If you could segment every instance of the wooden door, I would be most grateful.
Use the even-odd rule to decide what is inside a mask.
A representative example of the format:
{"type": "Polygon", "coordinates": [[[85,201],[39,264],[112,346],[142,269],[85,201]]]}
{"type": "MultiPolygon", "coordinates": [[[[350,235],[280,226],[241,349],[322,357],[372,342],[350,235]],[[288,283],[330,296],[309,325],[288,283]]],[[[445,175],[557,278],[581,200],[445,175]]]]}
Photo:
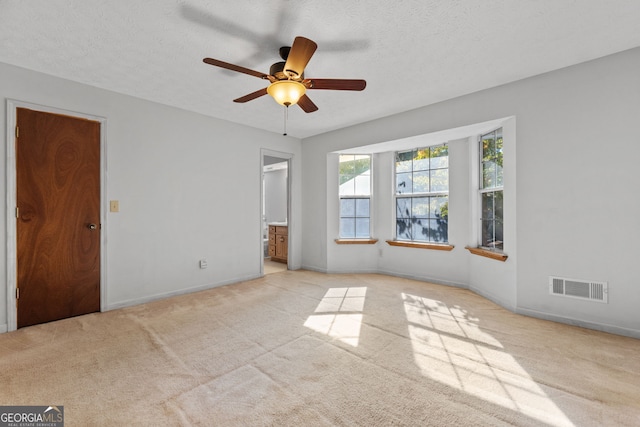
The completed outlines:
{"type": "Polygon", "coordinates": [[[17,108],[16,147],[17,215],[17,298],[18,328],[88,313],[100,311],[100,123],[84,119],[17,108]]]}

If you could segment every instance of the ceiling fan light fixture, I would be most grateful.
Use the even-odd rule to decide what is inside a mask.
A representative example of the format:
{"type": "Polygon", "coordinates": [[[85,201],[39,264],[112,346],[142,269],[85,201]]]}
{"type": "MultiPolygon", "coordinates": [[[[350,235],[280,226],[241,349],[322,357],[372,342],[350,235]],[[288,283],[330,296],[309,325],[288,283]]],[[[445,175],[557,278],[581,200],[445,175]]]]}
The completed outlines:
{"type": "Polygon", "coordinates": [[[306,88],[302,83],[291,80],[282,80],[271,83],[267,88],[267,93],[274,98],[275,101],[280,104],[286,106],[295,105],[306,92],[306,88]]]}
{"type": "MultiPolygon", "coordinates": [[[[276,102],[284,106],[297,105],[306,113],[311,113],[319,109],[306,94],[307,89],[335,90],[346,91],[362,91],[366,86],[366,81],[358,79],[329,79],[323,78],[305,79],[304,74],[306,66],[317,48],[317,44],[311,40],[298,35],[290,47],[285,46],[280,48],[280,55],[283,61],[272,64],[268,75],[263,73],[237,65],[211,58],[204,58],[203,62],[210,65],[260,78],[271,83],[267,86],[232,101],[239,103],[245,103],[268,94],[273,97],[276,102]]],[[[285,109],[285,117],[288,109],[285,109]]]]}

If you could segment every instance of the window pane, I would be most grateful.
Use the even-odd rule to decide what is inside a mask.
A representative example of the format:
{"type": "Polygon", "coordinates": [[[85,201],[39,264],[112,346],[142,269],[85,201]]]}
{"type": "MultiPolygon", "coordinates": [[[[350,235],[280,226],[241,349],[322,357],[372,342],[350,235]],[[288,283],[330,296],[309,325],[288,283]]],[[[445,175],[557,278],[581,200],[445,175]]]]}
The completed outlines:
{"type": "Polygon", "coordinates": [[[355,205],[356,199],[341,199],[340,202],[340,216],[343,217],[354,217],[355,215],[355,205]]]}
{"type": "Polygon", "coordinates": [[[411,218],[411,198],[396,198],[396,218],[411,218]]]}
{"type": "Polygon", "coordinates": [[[449,186],[448,177],[449,177],[448,173],[448,169],[437,169],[435,170],[431,170],[431,187],[430,191],[435,192],[448,191],[448,184],[449,186]]]}
{"type": "Polygon", "coordinates": [[[414,241],[425,241],[423,242],[429,241],[429,220],[425,219],[418,219],[413,222],[414,232],[414,241]]]}
{"type": "Polygon", "coordinates": [[[429,214],[429,197],[417,197],[412,199],[412,218],[428,218],[429,214]]]}
{"type": "Polygon", "coordinates": [[[496,166],[494,162],[490,161],[491,162],[482,162],[482,189],[491,188],[497,186],[496,179],[495,174],[496,176],[496,166]]]}
{"type": "Polygon", "coordinates": [[[496,155],[495,146],[495,133],[493,132],[483,136],[482,145],[482,162],[490,161],[494,160],[496,155]]]}
{"type": "Polygon", "coordinates": [[[354,156],[355,160],[354,161],[354,170],[353,175],[370,175],[371,159],[370,155],[357,155],[359,156],[354,156]]]}
{"type": "Polygon", "coordinates": [[[354,155],[339,155],[339,172],[341,175],[344,174],[352,175],[356,173],[354,168],[355,164],[354,159],[354,155]]]}
{"type": "MultiPolygon", "coordinates": [[[[371,155],[340,155],[339,160],[339,180],[341,194],[346,194],[350,195],[361,194],[353,191],[357,191],[355,181],[358,177],[365,176],[370,176],[371,162],[371,155]]],[[[367,195],[369,190],[367,189],[367,195]]]]}
{"type": "Polygon", "coordinates": [[[502,221],[496,220],[494,224],[495,233],[494,248],[502,250],[503,248],[503,225],[502,221]]]}
{"type": "Polygon", "coordinates": [[[493,220],[481,220],[482,234],[482,241],[481,246],[488,247],[493,247],[494,237],[494,224],[493,220]]]}
{"type": "Polygon", "coordinates": [[[494,216],[496,220],[501,221],[503,220],[503,191],[497,191],[493,193],[494,195],[494,216]]]}
{"type": "Polygon", "coordinates": [[[396,190],[397,194],[402,194],[411,193],[413,190],[411,178],[412,173],[398,173],[396,176],[396,190]]]}
{"type": "Polygon", "coordinates": [[[414,151],[413,162],[413,171],[423,171],[429,169],[429,158],[430,154],[429,152],[429,148],[425,148],[414,151]]]}
{"type": "Polygon", "coordinates": [[[430,241],[435,242],[448,242],[448,223],[446,219],[431,219],[429,225],[430,223],[430,241]]]}
{"type": "Polygon", "coordinates": [[[482,197],[481,245],[486,247],[499,249],[503,248],[503,191],[497,191],[483,194],[482,197]]]}
{"type": "Polygon", "coordinates": [[[411,220],[407,218],[402,219],[398,218],[396,220],[396,235],[398,240],[412,240],[411,231],[411,220]]]}
{"type": "Polygon", "coordinates": [[[339,195],[344,196],[350,196],[355,195],[355,176],[351,175],[340,175],[339,195]]]}
{"type": "Polygon", "coordinates": [[[340,218],[340,238],[355,238],[355,218],[340,218]]]}
{"type": "Polygon", "coordinates": [[[370,237],[370,233],[369,226],[370,222],[369,218],[356,218],[355,223],[355,237],[358,238],[366,238],[370,237]]]}
{"type": "Polygon", "coordinates": [[[433,219],[441,218],[446,220],[448,217],[448,196],[435,196],[430,198],[430,213],[429,217],[433,219]]]}
{"type": "Polygon", "coordinates": [[[483,136],[481,147],[481,154],[482,176],[483,181],[482,188],[488,188],[502,186],[503,184],[503,179],[502,175],[503,171],[503,144],[502,129],[483,136]]]}
{"type": "Polygon", "coordinates": [[[493,192],[487,193],[482,193],[482,209],[481,216],[483,220],[493,220],[494,216],[494,202],[493,192]]]}
{"type": "Polygon", "coordinates": [[[429,171],[424,171],[420,172],[413,172],[413,193],[418,193],[429,192],[429,171]]]}
{"type": "Polygon", "coordinates": [[[405,152],[400,152],[396,153],[396,172],[410,172],[412,169],[412,163],[413,151],[407,151],[405,152]]]}
{"type": "Polygon", "coordinates": [[[355,195],[370,195],[370,175],[360,175],[355,178],[355,195]]]}
{"type": "Polygon", "coordinates": [[[339,177],[339,183],[341,190],[343,185],[343,184],[349,181],[353,178],[353,175],[345,174],[340,174],[339,177]]]}
{"type": "Polygon", "coordinates": [[[448,167],[448,144],[443,146],[431,147],[431,154],[430,167],[431,169],[446,168],[448,167]]]}
{"type": "Polygon", "coordinates": [[[493,224],[487,224],[487,229],[485,232],[483,228],[483,241],[482,246],[493,249],[503,250],[504,247],[503,242],[498,236],[496,231],[492,228],[497,224],[491,223],[493,224]]]}
{"type": "Polygon", "coordinates": [[[356,217],[367,217],[367,219],[370,215],[370,208],[369,210],[370,200],[368,199],[356,199],[355,214],[356,217]]]}
{"type": "Polygon", "coordinates": [[[356,164],[356,173],[359,174],[369,173],[371,156],[367,154],[368,155],[355,155],[353,156],[355,164],[356,164]]]}

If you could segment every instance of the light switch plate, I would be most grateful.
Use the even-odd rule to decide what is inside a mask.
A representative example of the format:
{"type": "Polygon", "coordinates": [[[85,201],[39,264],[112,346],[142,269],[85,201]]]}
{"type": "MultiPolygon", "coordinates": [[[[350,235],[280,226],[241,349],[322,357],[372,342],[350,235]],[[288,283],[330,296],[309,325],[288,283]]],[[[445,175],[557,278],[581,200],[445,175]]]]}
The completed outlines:
{"type": "Polygon", "coordinates": [[[117,200],[111,200],[110,203],[110,212],[119,212],[119,201],[117,200]]]}

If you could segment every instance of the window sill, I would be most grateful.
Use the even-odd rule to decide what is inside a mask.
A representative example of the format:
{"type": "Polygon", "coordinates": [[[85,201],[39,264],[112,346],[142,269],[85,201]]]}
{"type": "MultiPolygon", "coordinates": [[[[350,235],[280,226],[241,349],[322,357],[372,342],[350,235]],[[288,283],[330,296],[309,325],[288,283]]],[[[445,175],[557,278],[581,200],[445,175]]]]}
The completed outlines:
{"type": "Polygon", "coordinates": [[[350,244],[348,245],[355,244],[374,244],[378,242],[378,239],[335,239],[335,243],[338,244],[350,244]]]}
{"type": "Polygon", "coordinates": [[[489,258],[503,262],[509,257],[505,254],[504,253],[487,250],[488,249],[476,248],[467,246],[466,249],[470,251],[472,254],[480,256],[489,258]]]}
{"type": "Polygon", "coordinates": [[[438,250],[443,251],[450,251],[454,249],[453,245],[446,244],[426,243],[413,242],[405,241],[391,240],[387,240],[386,243],[392,246],[405,247],[424,249],[438,250]]]}

